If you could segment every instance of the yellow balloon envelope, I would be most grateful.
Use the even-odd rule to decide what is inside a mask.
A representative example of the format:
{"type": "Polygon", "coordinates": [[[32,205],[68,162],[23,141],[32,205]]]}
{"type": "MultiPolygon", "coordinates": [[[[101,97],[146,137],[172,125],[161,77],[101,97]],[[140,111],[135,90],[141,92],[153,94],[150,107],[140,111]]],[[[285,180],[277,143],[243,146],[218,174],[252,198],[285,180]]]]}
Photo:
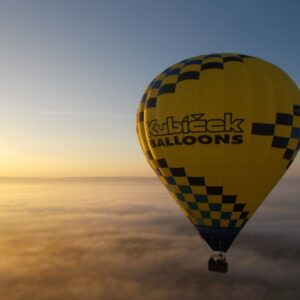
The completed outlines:
{"type": "Polygon", "coordinates": [[[296,85],[281,69],[261,59],[239,54],[222,53],[193,57],[180,62],[168,68],[156,77],[147,88],[138,107],[137,118],[137,131],[141,146],[150,165],[189,219],[213,250],[226,252],[237,235],[293,161],[300,147],[300,92],[296,85]]]}

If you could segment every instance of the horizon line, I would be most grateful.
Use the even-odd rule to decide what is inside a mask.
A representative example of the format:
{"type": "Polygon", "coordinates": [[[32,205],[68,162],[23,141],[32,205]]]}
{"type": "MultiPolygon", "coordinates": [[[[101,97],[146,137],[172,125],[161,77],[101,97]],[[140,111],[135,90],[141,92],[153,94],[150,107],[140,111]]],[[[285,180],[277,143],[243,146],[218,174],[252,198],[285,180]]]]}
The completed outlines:
{"type": "MultiPolygon", "coordinates": [[[[0,183],[2,182],[15,181],[88,181],[109,180],[151,180],[156,179],[154,180],[159,180],[159,178],[154,175],[152,176],[126,176],[122,175],[124,176],[57,176],[53,177],[41,176],[0,176],[0,183]]],[[[279,180],[290,179],[295,180],[299,180],[299,176],[284,176],[279,180]]]]}

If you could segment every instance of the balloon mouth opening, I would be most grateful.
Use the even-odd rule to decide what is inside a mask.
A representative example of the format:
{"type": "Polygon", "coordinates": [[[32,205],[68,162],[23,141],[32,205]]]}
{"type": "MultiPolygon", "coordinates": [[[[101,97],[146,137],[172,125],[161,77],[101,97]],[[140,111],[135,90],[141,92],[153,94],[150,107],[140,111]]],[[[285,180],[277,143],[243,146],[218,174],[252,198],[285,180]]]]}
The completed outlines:
{"type": "Polygon", "coordinates": [[[198,231],[200,235],[207,243],[212,249],[214,251],[226,253],[229,248],[233,242],[240,231],[240,227],[239,229],[221,229],[209,228],[200,226],[196,226],[198,231]]]}

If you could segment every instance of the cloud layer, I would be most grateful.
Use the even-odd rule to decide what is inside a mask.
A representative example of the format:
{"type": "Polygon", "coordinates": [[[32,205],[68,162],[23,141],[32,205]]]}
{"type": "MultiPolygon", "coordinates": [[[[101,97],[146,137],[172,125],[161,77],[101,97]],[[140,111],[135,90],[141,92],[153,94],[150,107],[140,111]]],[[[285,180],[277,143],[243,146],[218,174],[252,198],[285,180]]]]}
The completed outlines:
{"type": "Polygon", "coordinates": [[[273,192],[248,224],[234,243],[228,254],[229,271],[226,275],[208,272],[207,266],[210,250],[177,208],[165,190],[156,180],[116,181],[50,182],[7,182],[0,184],[1,191],[0,212],[0,298],[10,300],[41,300],[60,299],[119,300],[124,299],[139,300],[220,299],[224,297],[231,299],[296,299],[300,293],[299,281],[300,275],[300,219],[299,188],[296,180],[285,180],[273,192]]]}

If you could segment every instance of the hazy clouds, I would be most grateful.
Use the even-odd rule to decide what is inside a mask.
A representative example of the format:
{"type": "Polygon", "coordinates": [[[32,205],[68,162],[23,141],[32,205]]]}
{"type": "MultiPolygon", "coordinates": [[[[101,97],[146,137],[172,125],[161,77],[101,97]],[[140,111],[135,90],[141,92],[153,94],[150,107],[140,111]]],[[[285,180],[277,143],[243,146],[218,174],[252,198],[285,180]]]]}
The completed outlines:
{"type": "Polygon", "coordinates": [[[40,300],[61,299],[92,299],[111,300],[126,299],[139,300],[220,299],[225,297],[229,299],[296,299],[300,292],[299,282],[300,274],[300,219],[299,188],[296,180],[285,180],[270,196],[266,202],[247,225],[228,253],[229,273],[225,275],[208,272],[207,266],[210,250],[183,216],[164,189],[154,180],[136,181],[53,182],[33,182],[19,183],[8,182],[0,184],[1,193],[0,210],[0,299],[36,299],[40,300]]]}

